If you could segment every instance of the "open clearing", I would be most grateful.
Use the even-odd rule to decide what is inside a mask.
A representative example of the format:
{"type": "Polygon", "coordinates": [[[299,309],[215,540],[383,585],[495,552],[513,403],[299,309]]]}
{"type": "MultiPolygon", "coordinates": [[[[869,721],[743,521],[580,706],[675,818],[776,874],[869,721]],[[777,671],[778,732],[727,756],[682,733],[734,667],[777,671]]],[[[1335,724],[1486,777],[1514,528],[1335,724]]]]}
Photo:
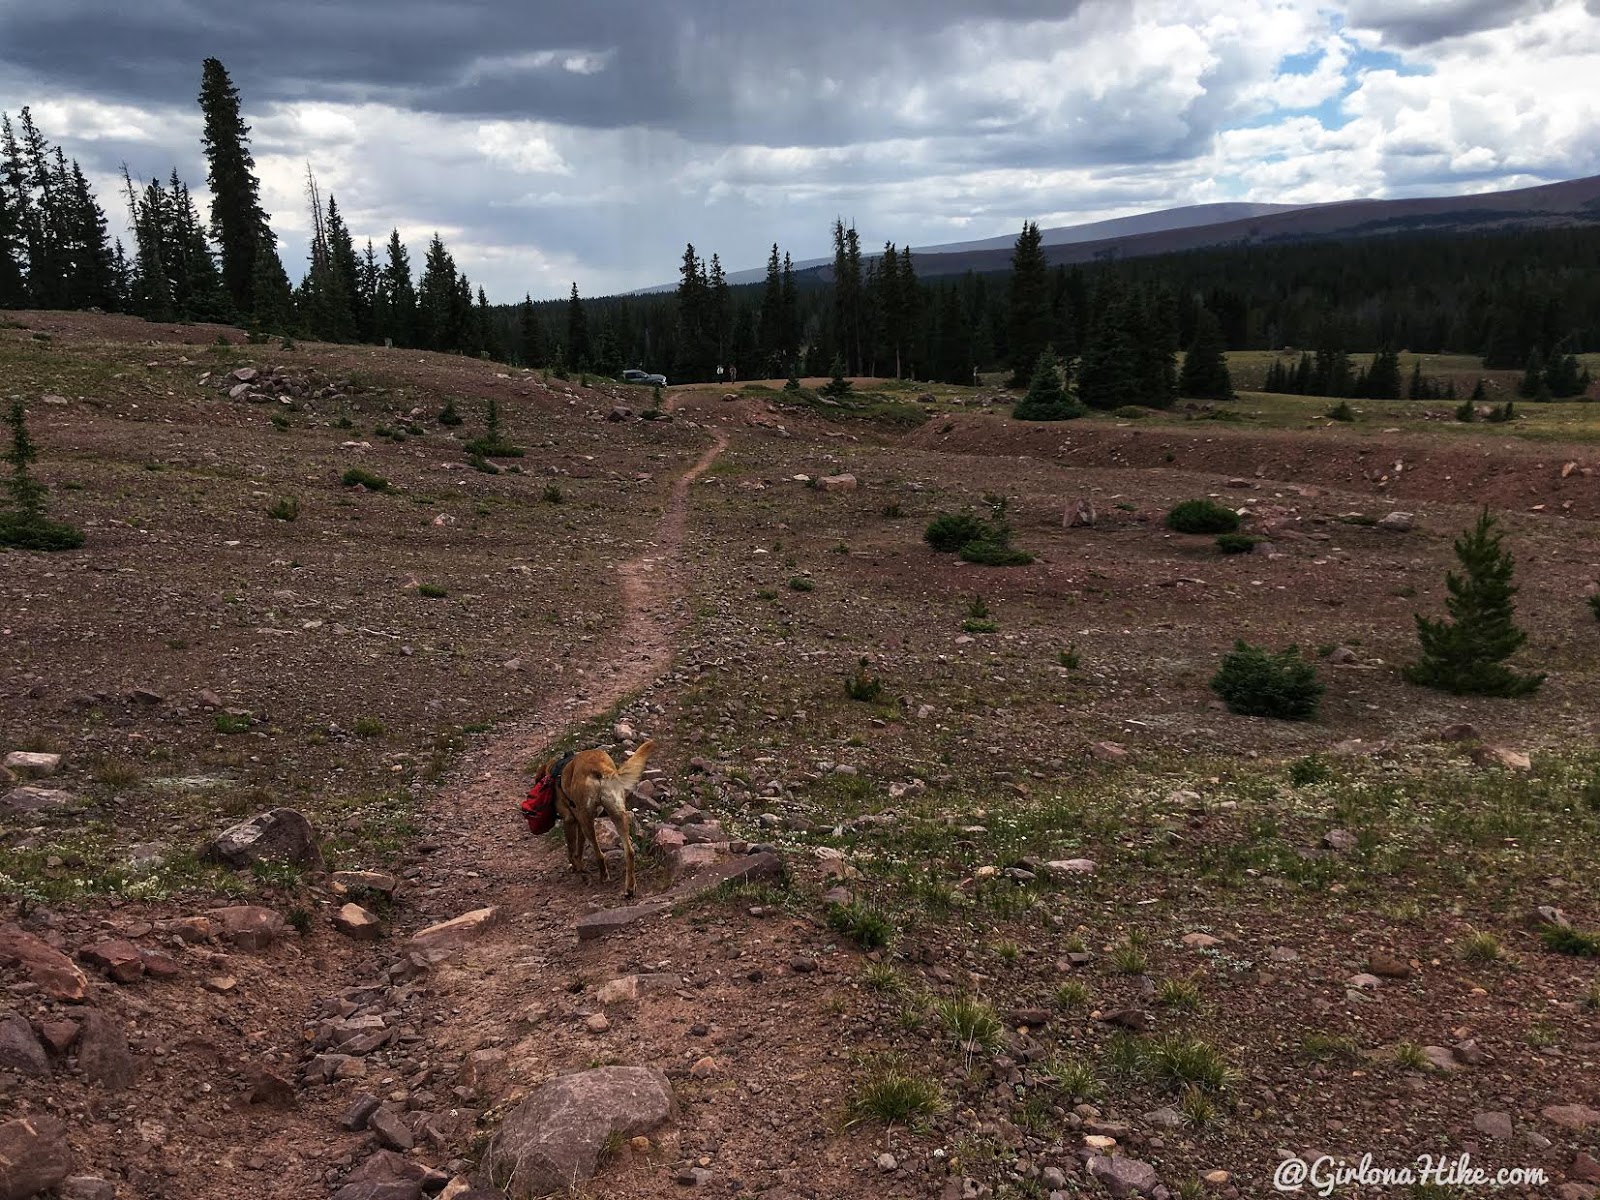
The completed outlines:
{"type": "MultiPolygon", "coordinates": [[[[1593,1197],[1600,1143],[1600,959],[1550,950],[1533,922],[1550,905],[1580,931],[1600,931],[1600,626],[1585,598],[1600,586],[1600,412],[1593,404],[1529,405],[1510,427],[1452,422],[1450,405],[1366,401],[1354,426],[1319,419],[1326,400],[1245,394],[1232,421],[1204,409],[1022,426],[975,390],[876,384],[865,408],[794,401],[780,383],[671,389],[665,419],[641,420],[649,390],[566,382],[486,362],[367,347],[245,345],[238,330],[26,312],[0,321],[0,395],[24,397],[54,515],[87,531],[82,551],[0,555],[0,749],[61,753],[62,804],[0,814],[0,882],[13,924],[65,952],[121,939],[146,955],[125,985],[90,965],[87,1003],[55,1001],[20,967],[0,967],[0,1006],[64,1040],[44,1078],[0,1060],[0,1117],[59,1116],[79,1174],[103,1175],[122,1197],[322,1197],[348,1184],[387,1135],[340,1127],[353,1098],[369,1092],[394,1112],[431,1189],[472,1174],[504,1115],[551,1076],[610,1064],[660,1068],[680,1105],[674,1131],[609,1144],[585,1196],[1035,1197],[1107,1194],[1085,1165],[1085,1140],[1150,1167],[1168,1195],[1266,1196],[1284,1154],[1408,1166],[1422,1153],[1546,1171],[1550,1182],[1501,1194],[1593,1197]],[[534,762],[561,748],[656,738],[643,830],[718,823],[732,855],[760,843],[783,855],[785,880],[717,889],[596,940],[578,941],[575,922],[623,903],[620,881],[573,878],[558,833],[534,840],[515,811],[534,762]],[[1502,514],[1518,564],[1521,665],[1550,672],[1532,700],[1467,700],[1411,687],[1397,671],[1416,651],[1412,613],[1440,613],[1452,542],[1485,501],[1502,514]],[[196,854],[225,825],[282,805],[310,818],[330,869],[388,871],[401,880],[375,943],[341,935],[326,875],[273,863],[234,873],[196,854]],[[1317,720],[1293,724],[1228,714],[1206,685],[1234,640],[1307,649],[1328,689],[1317,720]],[[1027,567],[970,566],[922,543],[929,519],[1003,498],[1027,567]],[[1168,532],[1167,508],[1206,495],[1239,509],[1272,551],[1223,556],[1210,538],[1168,532]],[[274,908],[292,927],[264,950],[183,935],[173,921],[241,902],[274,908]],[[496,922],[448,958],[405,968],[413,931],[491,905],[496,922]],[[333,1062],[328,1019],[371,1009],[380,1044],[333,1062]],[[461,442],[481,435],[491,397],[516,456],[474,470],[461,442]],[[126,1038],[126,1079],[110,1081],[83,1050],[102,1017],[126,1038]],[[928,1092],[927,1112],[887,1123],[890,1072],[928,1092]],[[852,700],[844,682],[865,660],[878,694],[852,700]],[[603,986],[627,975],[655,978],[632,1000],[603,986]],[[1080,499],[1095,506],[1092,527],[1063,527],[1080,499]],[[1406,532],[1373,523],[1395,510],[1414,514],[1406,532]],[[809,485],[848,472],[853,490],[809,485]]],[[[672,886],[670,853],[642,853],[644,895],[672,886]]]]}

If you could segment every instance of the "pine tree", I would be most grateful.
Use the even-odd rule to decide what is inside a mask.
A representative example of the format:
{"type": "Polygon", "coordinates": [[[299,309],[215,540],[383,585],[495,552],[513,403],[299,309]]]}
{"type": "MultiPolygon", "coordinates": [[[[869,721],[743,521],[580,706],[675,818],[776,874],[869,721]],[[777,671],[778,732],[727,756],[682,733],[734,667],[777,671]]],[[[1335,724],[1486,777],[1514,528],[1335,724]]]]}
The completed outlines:
{"type": "MultiPolygon", "coordinates": [[[[1179,393],[1186,397],[1230,402],[1235,397],[1225,353],[1221,324],[1209,310],[1201,307],[1197,317],[1195,337],[1185,355],[1178,387],[1179,393]]],[[[1276,359],[1269,371],[1278,369],[1276,359]]],[[[1269,386],[1267,390],[1277,390],[1269,386]]]]}
{"type": "Polygon", "coordinates": [[[676,291],[677,336],[673,372],[675,376],[686,382],[704,381],[711,377],[715,359],[709,337],[711,320],[709,290],[704,265],[698,257],[693,244],[689,243],[686,247],[680,270],[680,282],[676,291]]]}
{"type": "Polygon", "coordinates": [[[0,546],[27,550],[51,551],[79,548],[85,540],[82,532],[68,525],[48,519],[45,505],[46,487],[32,475],[31,468],[37,454],[26,426],[24,402],[20,397],[13,399],[7,419],[12,435],[12,444],[4,459],[11,465],[11,475],[6,485],[11,497],[11,510],[0,513],[0,546]]]}
{"type": "Polygon", "coordinates": [[[1007,362],[1013,371],[1005,386],[1012,388],[1024,386],[1032,375],[1050,337],[1052,317],[1050,276],[1042,245],[1042,236],[1036,223],[1026,221],[1012,251],[1006,332],[1007,362]]]}
{"type": "Polygon", "coordinates": [[[836,218],[833,233],[835,247],[833,293],[833,337],[836,350],[844,356],[846,374],[859,375],[862,370],[863,298],[859,238],[854,226],[847,228],[841,219],[836,218]]]}
{"type": "Polygon", "coordinates": [[[1111,280],[1107,280],[1099,297],[1099,311],[1082,355],[1078,375],[1078,392],[1081,402],[1093,408],[1107,410],[1142,402],[1143,355],[1133,333],[1138,309],[1136,296],[1122,294],[1111,280]]]}
{"type": "Polygon", "coordinates": [[[567,311],[566,353],[570,365],[582,371],[593,365],[586,315],[575,280],[572,284],[567,311]]]}
{"type": "Polygon", "coordinates": [[[779,351],[784,361],[790,364],[791,370],[798,359],[801,337],[798,306],[798,298],[793,277],[792,263],[789,253],[785,251],[782,270],[782,301],[779,327],[780,335],[779,351]]]}
{"type": "Polygon", "coordinates": [[[757,340],[763,363],[763,376],[776,376],[784,359],[785,339],[783,333],[783,278],[781,270],[778,244],[773,242],[767,264],[766,275],[760,302],[757,340]]]}
{"type": "Polygon", "coordinates": [[[394,228],[386,245],[385,262],[380,271],[375,319],[375,336],[389,339],[396,347],[411,347],[417,344],[417,291],[413,281],[407,248],[400,238],[398,230],[394,228]]]}
{"type": "Polygon", "coordinates": [[[20,157],[9,115],[0,113],[0,309],[25,307],[29,301],[25,269],[25,217],[28,194],[22,183],[20,157]]]}
{"type": "Polygon", "coordinates": [[[1517,395],[1526,399],[1538,399],[1546,389],[1543,357],[1537,347],[1528,354],[1524,374],[1517,388],[1517,395]]]}
{"type": "Polygon", "coordinates": [[[1156,408],[1169,408],[1177,396],[1177,371],[1175,360],[1178,344],[1178,325],[1175,300],[1169,290],[1152,286],[1135,306],[1131,298],[1126,323],[1126,331],[1133,344],[1139,363],[1138,397],[1134,403],[1156,408]]]}
{"type": "Polygon", "coordinates": [[[1386,345],[1376,352],[1366,376],[1365,385],[1361,392],[1366,398],[1379,399],[1397,399],[1401,396],[1402,378],[1398,355],[1392,348],[1386,345]]]}
{"type": "Polygon", "coordinates": [[[309,266],[300,286],[297,300],[308,334],[324,341],[347,342],[353,337],[355,325],[351,297],[351,280],[343,260],[346,250],[353,269],[354,256],[341,220],[336,229],[331,219],[338,216],[336,204],[324,209],[317,183],[308,166],[307,173],[307,195],[311,210],[312,235],[308,257],[309,266]],[[344,246],[337,246],[335,239],[342,236],[344,246]]]}
{"type": "Polygon", "coordinates": [[[278,252],[271,239],[263,231],[253,258],[250,309],[250,327],[254,333],[286,336],[300,329],[295,314],[292,289],[278,252]]]}
{"type": "Polygon", "coordinates": [[[239,95],[222,63],[214,57],[204,60],[199,101],[204,117],[202,144],[208,164],[207,181],[212,194],[211,232],[221,251],[222,281],[235,309],[241,313],[253,312],[257,276],[255,259],[261,245],[277,249],[267,213],[261,207],[254,161],[249,149],[249,129],[240,116],[239,95]]]}
{"type": "Polygon", "coordinates": [[[519,308],[520,361],[524,367],[534,367],[546,365],[546,355],[542,327],[530,294],[525,294],[525,298],[519,308]]]}
{"type": "Polygon", "coordinates": [[[1020,420],[1052,421],[1073,419],[1084,415],[1085,410],[1070,397],[1064,388],[1060,364],[1052,348],[1047,345],[1037,361],[1026,395],[1013,407],[1013,418],[1020,420]]]}
{"type": "Polygon", "coordinates": [[[1526,641],[1526,634],[1513,624],[1514,598],[1518,590],[1512,583],[1515,559],[1501,547],[1502,534],[1495,530],[1495,521],[1485,507],[1474,528],[1455,540],[1455,552],[1465,574],[1447,573],[1446,584],[1450,595],[1445,604],[1451,620],[1429,620],[1419,615],[1415,617],[1423,658],[1405,668],[1405,676],[1411,682],[1458,694],[1510,697],[1530,694],[1542,685],[1544,674],[1526,675],[1512,671],[1503,663],[1526,641]]]}
{"type": "Polygon", "coordinates": [[[1479,377],[1470,396],[1470,401],[1474,403],[1483,402],[1487,400],[1485,382],[1483,378],[1479,377]]]}
{"type": "Polygon", "coordinates": [[[423,349],[450,350],[456,272],[454,261],[436,232],[429,245],[420,282],[417,288],[417,309],[416,344],[423,349]]]}

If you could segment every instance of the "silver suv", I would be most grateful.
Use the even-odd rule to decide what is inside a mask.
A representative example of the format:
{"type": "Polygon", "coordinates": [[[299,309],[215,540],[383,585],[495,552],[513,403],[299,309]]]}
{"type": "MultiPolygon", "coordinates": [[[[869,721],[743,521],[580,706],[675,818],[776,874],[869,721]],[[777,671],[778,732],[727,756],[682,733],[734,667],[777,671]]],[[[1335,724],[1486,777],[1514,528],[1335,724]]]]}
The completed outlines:
{"type": "Polygon", "coordinates": [[[663,386],[668,385],[665,375],[649,373],[637,368],[624,370],[622,374],[623,381],[631,384],[663,386]]]}

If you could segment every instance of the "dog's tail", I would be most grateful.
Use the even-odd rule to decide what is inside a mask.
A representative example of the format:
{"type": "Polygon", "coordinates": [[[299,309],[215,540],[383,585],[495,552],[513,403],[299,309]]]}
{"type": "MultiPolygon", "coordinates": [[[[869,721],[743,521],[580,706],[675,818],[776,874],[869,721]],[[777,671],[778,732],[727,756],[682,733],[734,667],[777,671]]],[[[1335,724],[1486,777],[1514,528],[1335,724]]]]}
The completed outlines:
{"type": "Polygon", "coordinates": [[[640,782],[648,759],[653,750],[654,744],[653,740],[647,740],[618,768],[617,775],[625,787],[630,790],[640,782]]]}

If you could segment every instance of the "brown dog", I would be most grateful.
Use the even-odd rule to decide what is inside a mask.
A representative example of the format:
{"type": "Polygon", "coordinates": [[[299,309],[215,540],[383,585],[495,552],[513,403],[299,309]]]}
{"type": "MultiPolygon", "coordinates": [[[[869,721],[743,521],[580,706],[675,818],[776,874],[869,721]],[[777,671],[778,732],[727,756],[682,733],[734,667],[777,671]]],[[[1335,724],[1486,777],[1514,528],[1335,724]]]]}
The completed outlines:
{"type": "MultiPolygon", "coordinates": [[[[594,823],[597,816],[609,815],[620,836],[625,857],[626,896],[631,898],[635,891],[635,855],[627,806],[628,794],[638,785],[654,745],[653,740],[643,743],[619,768],[604,750],[585,750],[574,755],[562,771],[556,789],[557,812],[561,820],[570,864],[580,878],[588,878],[584,862],[587,843],[593,845],[601,879],[608,879],[607,865],[596,838],[594,823]]],[[[539,775],[547,774],[559,760],[553,758],[540,766],[539,775]]]]}

